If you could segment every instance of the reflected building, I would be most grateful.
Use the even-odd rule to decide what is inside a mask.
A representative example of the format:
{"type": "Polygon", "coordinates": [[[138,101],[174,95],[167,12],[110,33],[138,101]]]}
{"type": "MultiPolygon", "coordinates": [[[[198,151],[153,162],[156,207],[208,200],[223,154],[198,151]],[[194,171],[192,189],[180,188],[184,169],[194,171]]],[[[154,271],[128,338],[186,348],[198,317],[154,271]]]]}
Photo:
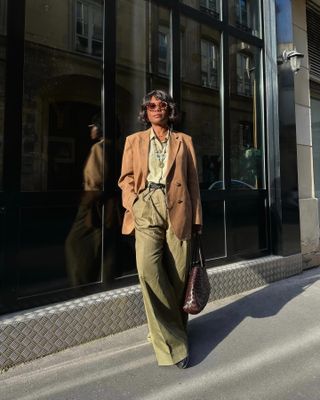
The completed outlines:
{"type": "MultiPolygon", "coordinates": [[[[5,0],[0,0],[0,253],[2,282],[0,308],[2,314],[109,290],[112,297],[114,289],[129,290],[137,282],[133,237],[122,236],[120,231],[123,214],[120,191],[117,186],[124,143],[128,135],[144,128],[137,120],[141,98],[152,89],[165,89],[172,94],[180,111],[180,119],[174,128],[192,136],[196,152],[204,216],[203,240],[208,267],[213,271],[223,265],[228,270],[232,262],[248,260],[259,263],[265,257],[277,256],[284,260],[284,275],[302,270],[302,258],[317,254],[319,245],[319,223],[310,224],[304,221],[318,221],[318,148],[319,70],[317,66],[320,56],[318,49],[320,5],[318,1],[294,2],[289,1],[217,0],[113,0],[24,0],[15,5],[5,0]],[[70,279],[70,263],[66,259],[66,247],[83,251],[89,230],[75,228],[92,204],[99,222],[95,229],[95,268],[86,261],[84,279],[70,279]],[[84,171],[93,148],[88,129],[92,115],[101,114],[102,136],[99,149],[101,158],[101,185],[92,189],[84,188],[84,171]],[[288,62],[278,62],[283,49],[292,49],[305,42],[302,69],[295,75],[288,62]],[[292,271],[286,263],[293,255],[299,259],[298,267],[292,271]],[[309,41],[310,62],[307,56],[307,37],[309,41]]],[[[232,276],[225,287],[239,289],[232,276]]]]}

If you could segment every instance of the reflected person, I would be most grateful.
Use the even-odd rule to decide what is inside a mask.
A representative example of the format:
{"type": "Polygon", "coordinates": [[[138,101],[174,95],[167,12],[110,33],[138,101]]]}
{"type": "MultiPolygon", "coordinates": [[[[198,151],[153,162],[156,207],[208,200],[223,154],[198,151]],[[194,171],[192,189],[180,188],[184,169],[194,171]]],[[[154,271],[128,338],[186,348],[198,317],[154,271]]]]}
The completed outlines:
{"type": "Polygon", "coordinates": [[[115,261],[114,260],[115,256],[114,235],[111,231],[114,226],[115,219],[114,206],[114,199],[106,199],[103,192],[104,186],[108,172],[107,163],[105,162],[104,149],[105,142],[103,136],[100,117],[96,115],[89,126],[90,130],[90,138],[95,142],[92,146],[84,166],[83,175],[83,184],[84,188],[76,217],[66,240],[65,252],[67,269],[70,281],[73,286],[78,286],[102,280],[107,283],[112,279],[115,261]],[[102,238],[105,237],[104,258],[102,263],[102,238]]]}
{"type": "Polygon", "coordinates": [[[122,231],[125,235],[135,233],[137,269],[143,296],[149,331],[149,338],[153,346],[159,366],[176,365],[180,368],[187,368],[189,360],[189,354],[187,332],[187,315],[182,308],[188,272],[190,249],[190,242],[192,231],[200,231],[202,223],[202,213],[196,159],[191,137],[183,133],[171,130],[171,126],[177,115],[176,107],[171,96],[162,90],[153,90],[144,97],[140,110],[140,120],[148,125],[148,129],[128,136],[125,143],[119,185],[122,190],[122,199],[125,212],[122,231]]]}

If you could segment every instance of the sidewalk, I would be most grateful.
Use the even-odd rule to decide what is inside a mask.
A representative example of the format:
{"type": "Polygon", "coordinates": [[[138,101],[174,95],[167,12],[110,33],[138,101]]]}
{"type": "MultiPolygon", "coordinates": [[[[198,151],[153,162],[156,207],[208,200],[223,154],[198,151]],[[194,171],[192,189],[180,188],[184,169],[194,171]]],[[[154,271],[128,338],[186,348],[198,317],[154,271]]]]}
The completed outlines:
{"type": "Polygon", "coordinates": [[[186,370],[180,370],[175,367],[157,367],[151,345],[146,340],[148,329],[144,326],[67,350],[8,370],[0,375],[0,400],[116,400],[120,399],[153,400],[283,400],[320,400],[320,267],[294,277],[248,292],[209,304],[203,313],[190,319],[191,367],[186,370]]]}

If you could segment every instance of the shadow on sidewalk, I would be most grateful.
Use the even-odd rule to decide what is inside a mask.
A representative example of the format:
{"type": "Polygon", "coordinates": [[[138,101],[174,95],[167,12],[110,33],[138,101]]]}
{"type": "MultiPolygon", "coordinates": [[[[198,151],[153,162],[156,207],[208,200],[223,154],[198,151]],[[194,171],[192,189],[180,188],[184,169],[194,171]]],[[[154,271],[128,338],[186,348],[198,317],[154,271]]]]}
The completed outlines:
{"type": "Polygon", "coordinates": [[[314,283],[320,279],[320,269],[305,272],[301,275],[289,278],[284,281],[280,281],[276,282],[242,298],[205,315],[197,317],[190,321],[189,328],[189,337],[191,345],[190,353],[191,359],[191,366],[195,366],[205,359],[215,348],[221,342],[247,317],[256,318],[264,318],[274,316],[288,303],[297,296],[298,296],[314,283]]]}

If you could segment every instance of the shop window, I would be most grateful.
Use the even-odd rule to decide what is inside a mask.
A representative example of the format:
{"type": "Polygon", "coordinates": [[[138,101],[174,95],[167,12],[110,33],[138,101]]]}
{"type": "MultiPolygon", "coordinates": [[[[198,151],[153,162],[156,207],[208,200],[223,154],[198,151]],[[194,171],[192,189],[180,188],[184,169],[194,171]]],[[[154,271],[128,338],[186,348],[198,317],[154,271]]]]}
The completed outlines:
{"type": "Polygon", "coordinates": [[[251,62],[250,60],[250,56],[247,55],[242,53],[238,53],[237,56],[237,94],[245,96],[251,96],[252,94],[252,89],[250,73],[250,66],[251,62]]]}
{"type": "Polygon", "coordinates": [[[219,1],[215,0],[200,0],[200,9],[201,11],[214,17],[215,18],[219,18],[219,1]]]}
{"type": "Polygon", "coordinates": [[[213,259],[225,256],[226,252],[225,239],[226,229],[224,216],[226,203],[222,200],[213,200],[214,193],[224,189],[224,165],[222,131],[221,114],[221,98],[218,90],[208,90],[208,88],[220,88],[220,65],[219,60],[221,35],[219,31],[191,19],[182,17],[181,24],[186,42],[185,54],[181,54],[181,62],[185,67],[185,76],[181,85],[181,130],[192,136],[197,158],[198,169],[202,200],[205,225],[203,233],[203,241],[206,251],[206,256],[213,259]]]}
{"type": "Polygon", "coordinates": [[[218,87],[218,50],[217,46],[213,42],[206,40],[201,40],[201,78],[202,86],[217,89],[218,87]]]}
{"type": "Polygon", "coordinates": [[[102,9],[101,4],[99,5],[87,2],[81,1],[77,1],[76,6],[76,50],[83,53],[87,53],[98,57],[102,57],[103,28],[102,27],[102,9]]]}
{"type": "Polygon", "coordinates": [[[231,37],[230,44],[230,56],[229,71],[231,87],[230,106],[230,155],[231,189],[244,189],[249,190],[264,188],[264,163],[263,124],[261,107],[262,103],[261,82],[262,76],[260,64],[260,49],[231,37]],[[236,74],[236,81],[232,80],[236,74]]]}
{"type": "Polygon", "coordinates": [[[158,70],[159,74],[165,75],[169,75],[170,69],[170,35],[169,28],[165,26],[161,26],[159,27],[158,38],[158,45],[159,43],[158,52],[158,70]]]}
{"type": "Polygon", "coordinates": [[[78,1],[73,3],[77,9],[77,32],[88,39],[88,47],[75,57],[73,49],[69,51],[69,32],[73,32],[75,11],[66,1],[59,2],[59,16],[55,12],[54,7],[44,8],[42,2],[26,0],[26,37],[24,49],[24,77],[23,94],[21,170],[21,191],[30,193],[34,201],[30,207],[22,199],[19,205],[19,220],[18,224],[19,240],[16,253],[17,295],[22,297],[100,283],[111,279],[107,273],[113,269],[113,261],[105,261],[109,256],[108,250],[103,247],[103,239],[108,237],[107,242],[113,241],[111,234],[103,232],[102,216],[104,208],[96,202],[102,196],[104,171],[107,164],[104,159],[104,152],[108,148],[101,135],[101,116],[102,59],[97,57],[90,60],[88,65],[87,54],[98,55],[94,42],[101,27],[103,0],[88,3],[78,1]],[[96,214],[92,219],[90,215],[86,225],[80,221],[86,200],[89,207],[95,207],[96,214]],[[46,27],[59,27],[48,36],[46,27]],[[49,203],[38,199],[47,198],[46,192],[53,201],[49,203]],[[89,178],[92,171],[95,176],[94,180],[89,178]],[[87,228],[92,229],[96,234],[89,233],[87,228]],[[95,122],[100,128],[90,126],[95,122]],[[45,42],[47,46],[38,46],[45,42]],[[110,263],[105,269],[105,262],[110,263]],[[96,157],[97,163],[92,165],[96,157]]]}

